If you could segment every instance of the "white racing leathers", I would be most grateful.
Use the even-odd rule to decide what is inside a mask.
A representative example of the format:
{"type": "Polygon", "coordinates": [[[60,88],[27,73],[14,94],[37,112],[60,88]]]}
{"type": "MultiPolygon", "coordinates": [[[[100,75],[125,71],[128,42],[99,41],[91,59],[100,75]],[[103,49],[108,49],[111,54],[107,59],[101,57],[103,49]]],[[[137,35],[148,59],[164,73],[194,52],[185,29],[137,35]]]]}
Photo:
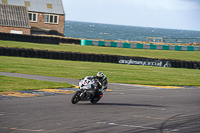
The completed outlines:
{"type": "Polygon", "coordinates": [[[106,75],[105,75],[102,80],[103,80],[102,91],[103,94],[106,90],[108,85],[107,83],[107,79],[106,75]]]}
{"type": "Polygon", "coordinates": [[[103,94],[106,90],[108,86],[107,80],[107,76],[105,74],[104,77],[100,78],[95,75],[96,76],[92,76],[97,79],[100,86],[99,90],[102,91],[103,94]]]}

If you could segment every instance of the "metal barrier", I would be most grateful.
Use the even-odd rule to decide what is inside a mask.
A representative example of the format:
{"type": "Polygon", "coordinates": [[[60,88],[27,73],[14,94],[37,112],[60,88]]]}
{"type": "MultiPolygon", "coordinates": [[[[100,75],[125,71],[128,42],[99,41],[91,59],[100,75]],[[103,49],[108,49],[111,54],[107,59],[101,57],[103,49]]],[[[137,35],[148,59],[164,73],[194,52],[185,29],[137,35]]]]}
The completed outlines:
{"type": "Polygon", "coordinates": [[[174,45],[163,45],[147,44],[133,43],[117,42],[102,41],[92,40],[83,40],[82,38],[81,43],[81,45],[88,45],[99,46],[114,47],[125,48],[142,49],[146,49],[163,50],[168,50],[185,51],[200,51],[200,46],[190,46],[174,45]]]}
{"type": "Polygon", "coordinates": [[[170,43],[173,41],[171,40],[175,40],[172,42],[177,43],[183,43],[181,44],[185,43],[185,40],[187,40],[186,43],[200,43],[200,37],[194,38],[170,38],[156,37],[147,37],[147,42],[157,42],[166,43],[170,43]],[[192,40],[194,41],[191,41],[192,40]]]}

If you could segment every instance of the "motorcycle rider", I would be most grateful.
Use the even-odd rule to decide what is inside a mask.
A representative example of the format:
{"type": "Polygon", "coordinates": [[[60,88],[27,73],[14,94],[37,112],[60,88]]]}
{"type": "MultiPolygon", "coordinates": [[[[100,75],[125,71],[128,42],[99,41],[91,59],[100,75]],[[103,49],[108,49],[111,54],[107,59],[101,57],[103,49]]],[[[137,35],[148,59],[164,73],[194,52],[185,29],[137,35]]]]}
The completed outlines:
{"type": "Polygon", "coordinates": [[[101,91],[103,93],[106,91],[107,87],[107,76],[102,72],[98,72],[97,74],[92,77],[95,79],[97,79],[97,81],[99,85],[99,90],[97,91],[101,91]]]}

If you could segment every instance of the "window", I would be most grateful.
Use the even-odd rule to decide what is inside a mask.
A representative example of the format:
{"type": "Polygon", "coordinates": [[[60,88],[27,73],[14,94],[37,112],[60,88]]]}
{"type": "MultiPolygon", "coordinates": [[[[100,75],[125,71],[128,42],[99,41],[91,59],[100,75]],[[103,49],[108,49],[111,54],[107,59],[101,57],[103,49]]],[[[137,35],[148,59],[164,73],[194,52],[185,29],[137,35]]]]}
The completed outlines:
{"type": "Polygon", "coordinates": [[[56,15],[47,15],[46,13],[45,18],[45,23],[47,23],[58,24],[58,18],[60,18],[56,15]]]}
{"type": "Polygon", "coordinates": [[[52,4],[48,4],[47,2],[47,8],[52,9],[53,9],[53,8],[52,4]]]}
{"type": "Polygon", "coordinates": [[[24,1],[25,6],[29,6],[30,8],[30,2],[28,1],[24,1]]]}
{"type": "Polygon", "coordinates": [[[29,17],[29,20],[32,22],[37,22],[37,13],[28,13],[29,17]]]}
{"type": "Polygon", "coordinates": [[[49,15],[45,15],[45,22],[49,22],[49,15]]]}
{"type": "Polygon", "coordinates": [[[2,4],[8,4],[7,0],[2,0],[2,4]]]}
{"type": "Polygon", "coordinates": [[[50,23],[53,23],[53,15],[50,15],[50,23]]]}
{"type": "Polygon", "coordinates": [[[54,23],[58,23],[58,19],[57,21],[58,17],[59,16],[54,16],[54,23]]]}

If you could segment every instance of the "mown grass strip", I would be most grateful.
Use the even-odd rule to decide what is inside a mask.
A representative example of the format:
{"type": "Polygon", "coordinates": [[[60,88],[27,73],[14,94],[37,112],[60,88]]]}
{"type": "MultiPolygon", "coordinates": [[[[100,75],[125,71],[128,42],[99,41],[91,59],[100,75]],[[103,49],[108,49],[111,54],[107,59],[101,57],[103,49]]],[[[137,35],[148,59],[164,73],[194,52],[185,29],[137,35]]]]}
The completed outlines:
{"type": "Polygon", "coordinates": [[[28,79],[13,77],[4,76],[0,75],[0,92],[16,91],[31,90],[45,89],[49,88],[47,89],[54,88],[66,88],[73,87],[73,85],[67,83],[53,82],[47,81],[43,81],[28,79]]]}
{"type": "Polygon", "coordinates": [[[0,66],[0,70],[6,72],[30,74],[60,77],[76,79],[81,79],[82,77],[95,75],[99,71],[103,71],[108,77],[108,82],[119,83],[140,84],[144,85],[179,86],[200,86],[200,70],[190,69],[172,68],[168,68],[149,66],[126,65],[122,64],[102,63],[87,62],[75,61],[55,60],[45,59],[25,58],[19,57],[12,57],[0,56],[1,63],[0,66]]]}
{"type": "Polygon", "coordinates": [[[90,46],[85,46],[68,44],[64,44],[56,45],[48,44],[30,43],[26,42],[6,41],[0,40],[0,46],[6,47],[10,47],[36,49],[42,50],[59,51],[67,51],[85,53],[105,54],[114,55],[132,56],[141,57],[153,58],[168,59],[184,60],[193,61],[200,61],[200,51],[182,51],[162,50],[155,50],[139,49],[119,48],[110,47],[90,46]]]}

